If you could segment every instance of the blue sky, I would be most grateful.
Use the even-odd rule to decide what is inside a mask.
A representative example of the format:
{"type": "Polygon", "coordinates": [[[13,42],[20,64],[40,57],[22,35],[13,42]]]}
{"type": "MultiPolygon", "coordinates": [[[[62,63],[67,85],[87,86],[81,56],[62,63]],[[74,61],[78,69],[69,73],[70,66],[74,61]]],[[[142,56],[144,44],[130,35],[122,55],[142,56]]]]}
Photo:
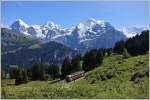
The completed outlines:
{"type": "Polygon", "coordinates": [[[109,22],[117,28],[128,27],[135,27],[133,26],[140,27],[148,27],[148,1],[131,1],[133,2],[127,1],[122,2],[120,1],[113,1],[89,2],[54,2],[47,1],[43,2],[37,1],[39,2],[31,1],[12,1],[4,1],[6,2],[2,2],[2,14],[1,12],[2,18],[2,24],[7,26],[17,19],[21,19],[25,21],[26,23],[30,25],[35,24],[44,24],[49,20],[61,25],[63,27],[71,27],[76,25],[81,22],[85,22],[88,18],[93,18],[101,20],[105,20],[109,22]]]}

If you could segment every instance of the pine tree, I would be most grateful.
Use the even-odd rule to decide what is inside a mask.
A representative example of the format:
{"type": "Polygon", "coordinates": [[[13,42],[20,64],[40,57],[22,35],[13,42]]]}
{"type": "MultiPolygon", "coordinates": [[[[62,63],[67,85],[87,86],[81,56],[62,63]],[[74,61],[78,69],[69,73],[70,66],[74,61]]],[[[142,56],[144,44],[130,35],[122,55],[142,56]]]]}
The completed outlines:
{"type": "Polygon", "coordinates": [[[45,66],[42,64],[40,64],[40,80],[45,80],[45,66]]]}
{"type": "Polygon", "coordinates": [[[112,49],[110,48],[108,49],[107,50],[107,56],[110,56],[112,52],[112,49]]]}
{"type": "Polygon", "coordinates": [[[90,60],[89,59],[89,52],[86,52],[83,58],[82,70],[83,69],[85,71],[89,71],[89,66],[90,68],[89,64],[90,60]]]}
{"type": "Polygon", "coordinates": [[[97,52],[97,64],[100,65],[101,65],[103,61],[103,57],[104,55],[102,51],[100,50],[98,51],[97,52]]]}
{"type": "Polygon", "coordinates": [[[16,77],[15,84],[18,85],[22,83],[23,83],[23,77],[22,70],[19,68],[18,67],[16,74],[17,76],[16,77]]]}
{"type": "Polygon", "coordinates": [[[17,76],[18,66],[16,67],[17,66],[13,67],[15,66],[9,68],[11,69],[9,71],[10,75],[11,80],[12,79],[16,79],[17,76]]]}
{"type": "Polygon", "coordinates": [[[81,66],[80,61],[81,57],[79,55],[75,56],[72,60],[72,63],[71,61],[72,66],[71,69],[72,67],[71,72],[81,71],[79,70],[81,70],[81,66]]]}
{"type": "Polygon", "coordinates": [[[52,78],[53,79],[59,78],[60,74],[60,71],[59,66],[53,64],[49,66],[48,69],[48,73],[52,78]]]}
{"type": "Polygon", "coordinates": [[[68,57],[64,59],[61,69],[61,73],[63,78],[67,75],[71,73],[71,66],[72,68],[69,57],[68,57]]]}
{"type": "Polygon", "coordinates": [[[121,40],[117,42],[116,43],[113,49],[113,50],[115,53],[122,54],[123,52],[124,47],[125,49],[125,42],[122,40],[121,40]]]}
{"type": "Polygon", "coordinates": [[[32,75],[32,80],[44,80],[45,72],[45,68],[43,64],[34,64],[31,69],[32,75]]]}
{"type": "Polygon", "coordinates": [[[27,83],[28,81],[27,71],[25,70],[23,70],[22,73],[22,77],[23,83],[27,83]]]}
{"type": "Polygon", "coordinates": [[[96,67],[97,67],[102,64],[104,53],[105,55],[104,49],[101,49],[97,50],[92,50],[88,52],[86,52],[83,58],[83,63],[82,67],[84,71],[89,71],[95,68],[96,67]]]}

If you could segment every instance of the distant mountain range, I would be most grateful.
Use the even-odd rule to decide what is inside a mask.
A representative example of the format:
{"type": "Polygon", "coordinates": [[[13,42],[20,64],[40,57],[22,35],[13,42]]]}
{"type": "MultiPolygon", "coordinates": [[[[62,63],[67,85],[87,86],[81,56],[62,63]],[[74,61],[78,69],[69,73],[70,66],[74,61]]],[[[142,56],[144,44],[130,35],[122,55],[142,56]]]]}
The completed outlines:
{"type": "Polygon", "coordinates": [[[17,33],[15,33],[8,29],[4,28],[2,28],[1,30],[1,34],[2,42],[1,40],[2,46],[1,59],[1,63],[2,69],[6,69],[10,67],[12,65],[18,65],[22,67],[30,67],[35,63],[41,63],[48,64],[52,64],[52,63],[60,65],[66,56],[67,57],[73,57],[76,53],[77,52],[72,49],[59,43],[51,41],[46,43],[42,43],[40,40],[34,39],[31,38],[23,34],[17,33]]]}
{"type": "Polygon", "coordinates": [[[73,28],[69,29],[63,29],[58,25],[51,21],[48,21],[46,24],[42,25],[29,25],[20,19],[14,22],[10,26],[10,27],[1,29],[2,59],[2,67],[8,68],[11,65],[19,65],[24,67],[28,67],[32,65],[34,63],[38,63],[40,62],[49,64],[52,63],[61,64],[63,60],[66,56],[72,57],[73,56],[79,52],[81,53],[91,49],[98,48],[112,48],[118,40],[125,40],[128,38],[140,33],[140,32],[145,29],[135,28],[124,28],[120,31],[118,30],[112,25],[108,22],[91,18],[87,20],[87,21],[83,23],[79,23],[78,25],[73,28]]]}
{"type": "Polygon", "coordinates": [[[110,48],[114,46],[115,42],[122,39],[124,40],[130,37],[134,36],[144,30],[146,29],[141,28],[135,28],[137,27],[131,28],[124,28],[121,30],[120,31],[118,30],[112,25],[108,22],[100,20],[96,20],[92,18],[91,18],[86,21],[87,22],[81,23],[78,24],[78,25],[71,29],[63,29],[58,25],[51,21],[48,21],[46,24],[42,25],[28,25],[23,21],[21,19],[14,21],[10,27],[10,28],[13,32],[25,34],[25,35],[35,39],[42,39],[42,41],[53,41],[64,44],[65,45],[77,50],[87,50],[95,48],[110,48]]]}

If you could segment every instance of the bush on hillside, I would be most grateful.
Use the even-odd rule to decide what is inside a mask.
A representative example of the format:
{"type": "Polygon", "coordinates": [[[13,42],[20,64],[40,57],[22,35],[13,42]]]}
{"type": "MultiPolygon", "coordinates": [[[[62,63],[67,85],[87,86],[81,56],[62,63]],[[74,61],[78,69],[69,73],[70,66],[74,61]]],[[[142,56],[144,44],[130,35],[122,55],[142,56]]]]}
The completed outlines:
{"type": "Polygon", "coordinates": [[[130,56],[126,48],[124,48],[123,51],[123,58],[125,58],[125,59],[130,57],[130,56]]]}

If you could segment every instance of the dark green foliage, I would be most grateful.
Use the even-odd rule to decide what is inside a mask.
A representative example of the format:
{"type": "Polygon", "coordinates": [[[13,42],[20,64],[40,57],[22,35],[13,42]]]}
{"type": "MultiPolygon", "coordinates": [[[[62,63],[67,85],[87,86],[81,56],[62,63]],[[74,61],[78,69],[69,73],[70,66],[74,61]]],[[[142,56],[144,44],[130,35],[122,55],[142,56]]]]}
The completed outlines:
{"type": "Polygon", "coordinates": [[[97,61],[98,65],[101,65],[103,61],[103,57],[105,53],[104,53],[100,50],[98,50],[96,56],[97,61]]]}
{"type": "Polygon", "coordinates": [[[44,80],[45,70],[44,65],[42,64],[34,64],[31,69],[32,75],[32,80],[44,80]]]}
{"type": "Polygon", "coordinates": [[[83,70],[88,71],[92,70],[93,69],[99,65],[101,65],[103,60],[103,55],[104,57],[105,52],[103,52],[103,49],[98,49],[100,50],[92,50],[88,52],[86,52],[83,58],[83,67],[82,65],[83,70]]]}
{"type": "Polygon", "coordinates": [[[113,52],[120,54],[124,53],[123,52],[124,47],[125,49],[125,42],[122,40],[121,40],[117,42],[116,43],[113,49],[113,52]]]}
{"type": "Polygon", "coordinates": [[[32,79],[32,71],[30,67],[28,70],[27,68],[27,73],[28,79],[32,79]]]}
{"type": "Polygon", "coordinates": [[[49,74],[45,74],[44,77],[44,81],[46,81],[50,79],[50,75],[49,74]]]}
{"type": "Polygon", "coordinates": [[[112,52],[112,50],[113,49],[110,48],[106,49],[107,55],[108,56],[110,56],[112,52]]]}
{"type": "Polygon", "coordinates": [[[28,82],[28,78],[27,71],[26,70],[22,70],[22,77],[23,83],[27,83],[28,82]]]}
{"type": "Polygon", "coordinates": [[[72,60],[69,59],[69,57],[66,57],[63,62],[61,69],[61,74],[63,79],[66,75],[82,70],[80,69],[82,69],[81,66],[80,62],[81,60],[81,55],[76,55],[76,56],[72,58],[72,60]]]}
{"type": "Polygon", "coordinates": [[[103,81],[106,80],[110,79],[114,77],[115,77],[115,73],[112,71],[105,71],[107,72],[100,73],[100,78],[99,79],[103,81]]]}
{"type": "Polygon", "coordinates": [[[130,81],[134,81],[138,78],[143,78],[143,77],[148,75],[148,71],[145,71],[141,72],[137,72],[131,77],[130,81]]]}
{"type": "Polygon", "coordinates": [[[63,62],[61,69],[62,78],[63,77],[64,77],[69,74],[71,73],[71,66],[72,68],[71,63],[69,57],[66,57],[63,62]]]}
{"type": "Polygon", "coordinates": [[[113,52],[120,54],[126,55],[125,59],[128,55],[129,56],[127,52],[129,52],[129,54],[134,56],[142,54],[146,54],[149,49],[149,31],[147,30],[145,31],[144,31],[139,35],[135,35],[137,36],[128,39],[124,42],[123,40],[116,42],[116,43],[113,49],[113,52]],[[127,49],[124,49],[125,48],[127,49]]]}
{"type": "Polygon", "coordinates": [[[129,55],[127,49],[125,47],[123,50],[123,58],[127,58],[131,55],[129,55]]]}
{"type": "Polygon", "coordinates": [[[17,76],[16,77],[15,84],[18,85],[23,83],[27,83],[28,82],[27,71],[20,68],[18,68],[16,74],[17,76]]]}
{"type": "Polygon", "coordinates": [[[92,80],[91,78],[90,84],[94,84],[96,81],[96,79],[94,77],[92,80]]]}
{"type": "Polygon", "coordinates": [[[81,63],[80,65],[81,56],[80,55],[76,55],[72,60],[71,65],[72,63],[72,65],[71,69],[72,67],[71,72],[73,72],[80,71],[81,69],[81,63]]]}
{"type": "Polygon", "coordinates": [[[56,79],[59,78],[60,74],[59,66],[53,64],[49,66],[47,70],[48,74],[50,75],[52,79],[56,79]]]}
{"type": "Polygon", "coordinates": [[[18,68],[16,74],[17,76],[16,77],[15,84],[18,85],[22,83],[23,76],[22,75],[22,71],[19,67],[19,70],[18,68]]]}
{"type": "Polygon", "coordinates": [[[10,72],[9,70],[11,80],[12,79],[16,79],[16,78],[18,74],[17,75],[18,69],[18,67],[10,67],[10,72]]]}
{"type": "Polygon", "coordinates": [[[134,56],[137,55],[141,54],[145,54],[149,49],[149,31],[147,30],[148,31],[144,31],[140,34],[142,35],[137,35],[134,37],[130,38],[126,41],[125,46],[130,54],[134,56]]]}
{"type": "Polygon", "coordinates": [[[108,78],[104,75],[100,75],[101,80],[103,81],[107,79],[108,78]]]}

